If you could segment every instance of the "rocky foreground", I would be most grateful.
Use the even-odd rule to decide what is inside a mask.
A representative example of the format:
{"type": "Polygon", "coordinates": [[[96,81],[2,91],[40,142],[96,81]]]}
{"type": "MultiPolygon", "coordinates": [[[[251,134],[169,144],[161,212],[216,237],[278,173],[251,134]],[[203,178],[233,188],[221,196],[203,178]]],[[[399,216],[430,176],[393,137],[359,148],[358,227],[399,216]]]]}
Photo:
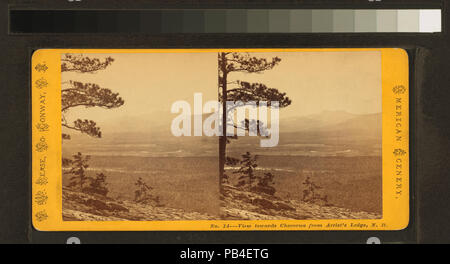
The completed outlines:
{"type": "Polygon", "coordinates": [[[63,219],[66,221],[122,221],[183,220],[261,220],[296,219],[300,220],[305,219],[374,219],[381,218],[381,215],[365,212],[357,212],[325,204],[310,203],[294,200],[290,200],[282,199],[274,195],[252,192],[224,184],[222,189],[221,204],[221,215],[217,216],[209,215],[205,213],[195,212],[191,212],[180,209],[170,208],[149,203],[137,203],[133,201],[123,200],[117,200],[99,195],[82,193],[65,188],[63,190],[63,219]]]}
{"type": "Polygon", "coordinates": [[[103,196],[83,193],[64,188],[63,191],[63,217],[64,221],[128,221],[185,220],[210,220],[218,218],[204,213],[192,212],[188,212],[181,209],[169,208],[153,204],[137,203],[133,201],[123,200],[116,200],[103,196]]]}
{"type": "Polygon", "coordinates": [[[381,215],[365,212],[356,212],[343,208],[333,206],[323,203],[322,204],[310,203],[294,200],[284,200],[274,195],[269,195],[262,193],[257,193],[243,190],[230,185],[225,184],[222,191],[221,214],[222,219],[237,220],[262,220],[295,219],[299,220],[306,219],[372,219],[381,218],[381,215]]]}

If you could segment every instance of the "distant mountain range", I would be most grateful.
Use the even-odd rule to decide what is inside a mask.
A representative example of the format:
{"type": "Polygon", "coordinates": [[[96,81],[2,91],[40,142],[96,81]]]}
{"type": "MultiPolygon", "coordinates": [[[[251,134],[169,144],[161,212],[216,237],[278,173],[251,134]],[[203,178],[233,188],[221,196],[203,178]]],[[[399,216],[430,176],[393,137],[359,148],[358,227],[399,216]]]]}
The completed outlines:
{"type": "Polygon", "coordinates": [[[281,133],[287,132],[308,131],[333,131],[356,130],[363,132],[374,133],[381,133],[381,113],[359,115],[357,114],[353,114],[343,111],[325,111],[321,113],[307,116],[287,118],[280,120],[280,129],[281,133]]]}
{"type": "MultiPolygon", "coordinates": [[[[279,146],[269,149],[259,149],[260,137],[241,137],[237,140],[231,140],[230,149],[239,153],[247,151],[261,151],[275,154],[294,153],[301,155],[307,151],[313,153],[332,153],[343,152],[362,153],[379,153],[381,148],[382,122],[382,117],[381,113],[359,115],[341,111],[325,111],[321,113],[300,117],[280,118],[279,146]],[[318,146],[311,147],[310,144],[318,146]]],[[[218,149],[218,139],[214,137],[175,137],[170,133],[171,118],[166,119],[162,117],[159,121],[151,122],[141,122],[138,117],[131,117],[122,121],[118,120],[114,132],[103,133],[103,138],[99,140],[75,132],[62,130],[72,135],[72,139],[63,143],[64,148],[73,151],[83,150],[87,152],[109,151],[117,153],[136,153],[146,155],[172,155],[178,155],[182,156],[189,155],[213,155],[218,149]]],[[[202,115],[204,119],[210,115],[202,115]]]]}
{"type": "Polygon", "coordinates": [[[248,151],[260,154],[282,155],[331,156],[337,155],[354,156],[381,155],[382,119],[381,113],[359,115],[349,113],[342,111],[327,111],[322,113],[307,116],[286,118],[280,120],[280,129],[279,142],[278,146],[268,149],[259,147],[259,138],[247,137],[232,142],[229,149],[234,155],[248,151]]]}

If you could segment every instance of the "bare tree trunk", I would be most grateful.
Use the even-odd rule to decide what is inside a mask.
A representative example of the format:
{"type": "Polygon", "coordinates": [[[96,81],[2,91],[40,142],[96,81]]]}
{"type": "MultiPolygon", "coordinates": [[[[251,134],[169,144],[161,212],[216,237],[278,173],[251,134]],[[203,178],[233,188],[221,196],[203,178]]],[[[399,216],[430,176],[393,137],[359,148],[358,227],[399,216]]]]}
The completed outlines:
{"type": "Polygon", "coordinates": [[[227,127],[227,108],[226,104],[227,98],[227,80],[226,63],[227,65],[226,58],[226,54],[221,52],[221,61],[220,65],[222,73],[221,85],[222,89],[222,127],[222,134],[219,138],[219,183],[221,187],[224,176],[224,172],[226,151],[226,144],[227,139],[226,135],[227,127]]]}

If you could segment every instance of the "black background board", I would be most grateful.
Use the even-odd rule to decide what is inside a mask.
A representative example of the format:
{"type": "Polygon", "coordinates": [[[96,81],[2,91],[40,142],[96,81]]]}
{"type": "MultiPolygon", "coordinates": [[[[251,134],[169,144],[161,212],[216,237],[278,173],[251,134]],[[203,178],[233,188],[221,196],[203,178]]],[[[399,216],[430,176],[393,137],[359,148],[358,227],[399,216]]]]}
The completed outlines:
{"type": "Polygon", "coordinates": [[[72,2],[54,0],[1,1],[0,6],[0,135],[0,229],[0,243],[65,243],[69,236],[78,236],[83,243],[316,243],[365,243],[368,237],[377,236],[384,243],[418,243],[450,242],[450,209],[448,205],[450,201],[450,118],[449,95],[450,73],[450,50],[448,1],[427,0],[417,1],[396,0],[377,2],[344,0],[336,1],[279,1],[275,3],[264,1],[173,1],[103,0],[72,2]],[[30,88],[31,56],[34,50],[45,48],[360,48],[397,47],[407,49],[410,60],[410,86],[411,204],[411,219],[408,228],[398,231],[255,231],[184,232],[180,231],[160,232],[39,232],[31,226],[31,119],[30,88]],[[66,34],[62,33],[28,34],[9,33],[9,9],[130,9],[149,8],[320,8],[328,9],[337,8],[365,9],[372,8],[443,8],[442,33],[426,34],[414,33],[280,34],[122,34],[118,33],[98,34],[66,34]]]}

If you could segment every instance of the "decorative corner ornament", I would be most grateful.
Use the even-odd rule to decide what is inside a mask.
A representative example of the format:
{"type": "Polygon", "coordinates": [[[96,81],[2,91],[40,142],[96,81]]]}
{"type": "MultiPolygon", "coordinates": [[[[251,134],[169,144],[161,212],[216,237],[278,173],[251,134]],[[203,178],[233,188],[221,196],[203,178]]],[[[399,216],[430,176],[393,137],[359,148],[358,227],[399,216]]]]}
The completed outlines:
{"type": "Polygon", "coordinates": [[[44,62],[43,64],[39,63],[35,66],[35,70],[39,72],[43,72],[45,73],[48,68],[46,64],[44,62]]]}
{"type": "Polygon", "coordinates": [[[41,78],[35,81],[36,88],[37,87],[39,89],[46,88],[48,85],[48,83],[46,79],[42,78],[41,78]]]}
{"type": "Polygon", "coordinates": [[[48,196],[46,192],[44,191],[38,191],[35,196],[35,200],[38,205],[45,205],[48,199],[48,196]]]}
{"type": "Polygon", "coordinates": [[[39,142],[36,145],[36,151],[41,152],[46,151],[48,148],[48,143],[47,145],[46,141],[44,137],[41,137],[39,142]]]}
{"type": "Polygon", "coordinates": [[[395,94],[404,94],[406,91],[406,87],[402,85],[398,85],[396,86],[392,89],[395,94]]]}
{"type": "Polygon", "coordinates": [[[402,149],[395,149],[393,152],[394,155],[397,156],[402,156],[406,154],[406,151],[402,149]]]}
{"type": "Polygon", "coordinates": [[[40,132],[44,132],[48,131],[49,127],[49,125],[45,123],[38,123],[37,125],[36,123],[36,127],[40,132]]]}
{"type": "Polygon", "coordinates": [[[43,211],[40,211],[35,214],[36,220],[40,222],[44,221],[48,219],[48,215],[45,210],[41,210],[43,211]]]}

